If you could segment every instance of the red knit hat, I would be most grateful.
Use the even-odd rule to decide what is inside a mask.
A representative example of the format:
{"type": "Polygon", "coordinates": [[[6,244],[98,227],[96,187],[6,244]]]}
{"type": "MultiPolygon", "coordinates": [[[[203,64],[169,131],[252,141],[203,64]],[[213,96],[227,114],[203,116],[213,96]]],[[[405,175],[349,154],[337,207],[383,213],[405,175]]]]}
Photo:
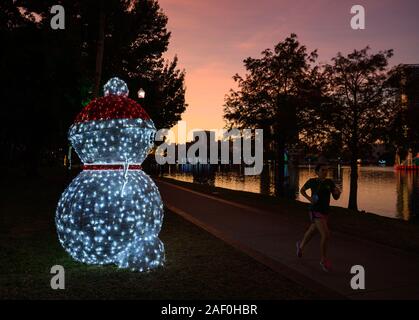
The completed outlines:
{"type": "Polygon", "coordinates": [[[144,109],[135,101],[127,97],[119,95],[110,94],[106,96],[94,99],[79,113],[75,120],[75,124],[83,122],[119,119],[138,119],[149,120],[150,118],[144,109]]]}

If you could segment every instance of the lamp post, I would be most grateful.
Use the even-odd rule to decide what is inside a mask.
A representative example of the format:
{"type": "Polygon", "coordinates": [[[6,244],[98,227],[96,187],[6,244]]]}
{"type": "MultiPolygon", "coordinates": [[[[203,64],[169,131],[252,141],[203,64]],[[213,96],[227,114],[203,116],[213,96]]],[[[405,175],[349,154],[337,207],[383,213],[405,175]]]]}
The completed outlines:
{"type": "Polygon", "coordinates": [[[137,94],[139,99],[144,99],[145,97],[145,91],[141,88],[140,88],[137,94]]]}

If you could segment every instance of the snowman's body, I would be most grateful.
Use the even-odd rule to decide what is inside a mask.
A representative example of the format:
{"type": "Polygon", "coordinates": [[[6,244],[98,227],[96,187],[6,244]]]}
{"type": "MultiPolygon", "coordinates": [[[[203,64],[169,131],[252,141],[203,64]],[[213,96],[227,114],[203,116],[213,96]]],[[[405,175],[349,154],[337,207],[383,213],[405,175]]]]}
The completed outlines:
{"type": "Polygon", "coordinates": [[[138,104],[123,94],[114,94],[93,100],[79,115],[69,132],[69,140],[84,163],[83,170],[71,183],[61,196],[56,213],[56,223],[59,240],[68,253],[76,260],[90,264],[115,264],[121,267],[142,271],[154,268],[164,263],[164,247],[158,237],[163,219],[163,206],[159,192],[152,179],[141,170],[141,165],[151,148],[156,130],[152,121],[138,104]]]}

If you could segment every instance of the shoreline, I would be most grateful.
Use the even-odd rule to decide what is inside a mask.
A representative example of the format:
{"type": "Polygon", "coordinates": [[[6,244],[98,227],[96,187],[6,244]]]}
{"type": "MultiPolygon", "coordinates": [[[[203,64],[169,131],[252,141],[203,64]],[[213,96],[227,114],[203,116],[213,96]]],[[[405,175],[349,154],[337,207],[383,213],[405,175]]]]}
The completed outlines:
{"type": "MultiPolygon", "coordinates": [[[[356,212],[341,207],[331,206],[329,223],[332,233],[336,232],[381,244],[416,254],[419,254],[419,224],[414,223],[404,220],[391,218],[367,212],[356,212]]],[[[302,233],[309,222],[308,217],[308,204],[297,200],[281,199],[272,196],[243,191],[240,191],[188,182],[181,181],[166,177],[159,177],[151,175],[153,179],[164,181],[187,188],[196,192],[199,192],[223,199],[269,211],[280,215],[284,215],[295,224],[300,224],[302,228],[302,233]]]]}

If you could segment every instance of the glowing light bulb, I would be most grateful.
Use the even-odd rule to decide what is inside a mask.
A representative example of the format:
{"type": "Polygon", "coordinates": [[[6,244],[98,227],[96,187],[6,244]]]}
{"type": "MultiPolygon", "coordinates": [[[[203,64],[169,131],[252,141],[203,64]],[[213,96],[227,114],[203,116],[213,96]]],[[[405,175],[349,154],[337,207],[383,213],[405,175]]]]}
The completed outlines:
{"type": "Polygon", "coordinates": [[[142,99],[145,98],[145,91],[141,88],[140,88],[137,94],[138,94],[138,98],[142,99]]]}

